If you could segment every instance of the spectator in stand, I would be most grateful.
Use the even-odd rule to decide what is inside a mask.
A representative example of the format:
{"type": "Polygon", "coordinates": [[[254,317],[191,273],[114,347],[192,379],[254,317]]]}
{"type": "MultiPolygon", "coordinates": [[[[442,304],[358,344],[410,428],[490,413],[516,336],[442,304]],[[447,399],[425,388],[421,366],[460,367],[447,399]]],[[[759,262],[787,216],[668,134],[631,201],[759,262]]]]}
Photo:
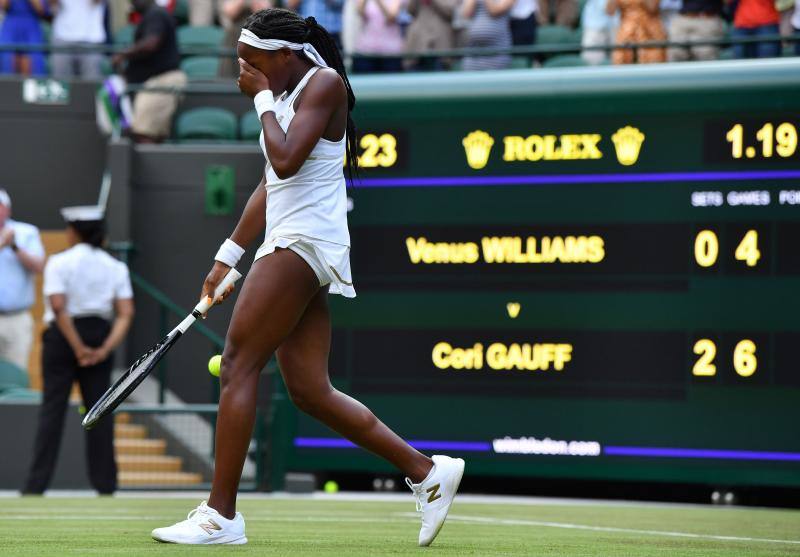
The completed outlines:
{"type": "Polygon", "coordinates": [[[338,47],[342,48],[341,36],[342,28],[342,16],[344,0],[285,0],[285,8],[298,12],[303,18],[314,17],[320,25],[324,27],[334,39],[338,47]]]}
{"type": "MultiPolygon", "coordinates": [[[[423,52],[435,50],[447,50],[455,47],[455,37],[452,22],[455,11],[459,5],[459,0],[410,0],[407,10],[413,19],[408,28],[406,36],[406,52],[423,52]]],[[[440,58],[416,58],[408,60],[408,69],[415,70],[442,70],[448,64],[440,58]]]]}
{"type": "Polygon", "coordinates": [[[362,19],[358,12],[358,0],[344,0],[342,30],[341,38],[343,51],[348,53],[355,52],[357,40],[360,35],[362,24],[362,19]]]}
{"type": "Polygon", "coordinates": [[[527,46],[532,45],[536,42],[537,20],[537,13],[538,7],[537,0],[516,0],[513,5],[510,11],[510,27],[512,42],[513,46],[527,46]]]}
{"type": "MultiPolygon", "coordinates": [[[[619,9],[620,15],[620,23],[616,39],[617,45],[623,45],[627,43],[637,43],[649,41],[666,41],[666,36],[659,15],[659,0],[608,0],[606,10],[609,15],[614,15],[619,9]]],[[[634,49],[629,48],[615,49],[612,55],[612,63],[616,64],[647,63],[657,63],[666,61],[666,53],[664,48],[655,48],[651,47],[634,49]]]]}
{"type": "MultiPolygon", "coordinates": [[[[54,14],[51,43],[55,46],[76,47],[98,47],[106,42],[105,20],[106,6],[105,0],[50,0],[51,8],[54,14]]],[[[74,52],[54,52],[51,57],[52,71],[53,76],[60,79],[78,78],[96,80],[102,79],[102,63],[104,57],[102,53],[72,51],[74,52]]]]}
{"type": "MultiPolygon", "coordinates": [[[[470,21],[466,33],[466,42],[465,46],[473,48],[509,48],[512,44],[510,25],[510,12],[515,0],[464,0],[461,7],[461,14],[470,21]]],[[[479,70],[502,69],[510,67],[512,57],[508,54],[496,54],[487,56],[468,56],[463,59],[462,70],[479,70]]]]}
{"type": "MultiPolygon", "coordinates": [[[[734,15],[732,38],[740,38],[774,36],[779,36],[780,15],[775,7],[774,0],[738,0],[734,15]]],[[[754,43],[734,43],[733,48],[735,58],[763,58],[776,57],[780,55],[781,46],[780,41],[766,41],[754,43]]]]}
{"type": "Polygon", "coordinates": [[[669,35],[673,19],[680,11],[683,4],[683,0],[660,0],[659,8],[662,25],[666,33],[669,35]]]}
{"type": "MultiPolygon", "coordinates": [[[[724,38],[725,32],[724,22],[722,18],[722,0],[683,0],[683,5],[678,15],[674,17],[669,30],[669,38],[670,42],[717,40],[724,38]]],[[[674,62],[693,60],[713,60],[719,58],[719,44],[689,46],[673,46],[668,49],[668,55],[669,61],[674,62]]]]}
{"type": "Polygon", "coordinates": [[[356,50],[357,54],[353,56],[353,73],[398,72],[402,71],[402,64],[401,57],[404,47],[404,41],[398,19],[403,8],[404,0],[357,0],[357,9],[362,21],[362,27],[356,43],[356,50]],[[375,56],[373,55],[390,55],[388,56],[375,56]]]}
{"type": "Polygon", "coordinates": [[[577,24],[579,20],[579,4],[577,0],[537,0],[538,4],[537,13],[538,23],[544,25],[554,24],[574,28],[577,24]]]}
{"type": "Polygon", "coordinates": [[[189,24],[193,26],[208,26],[213,25],[215,16],[214,11],[214,0],[188,0],[189,8],[189,24]]]}
{"type": "Polygon", "coordinates": [[[133,9],[141,15],[141,20],[134,33],[134,44],[124,51],[115,55],[113,61],[115,68],[127,63],[124,74],[129,84],[142,84],[145,90],[137,92],[133,104],[133,120],[131,124],[131,133],[137,142],[158,142],[169,136],[171,127],[171,120],[177,108],[178,97],[176,93],[147,91],[147,89],[160,88],[183,89],[187,82],[187,77],[179,68],[180,59],[174,21],[167,11],[155,4],[154,0],[132,0],[133,9]]]}
{"type": "MultiPolygon", "coordinates": [[[[0,0],[0,11],[5,12],[5,17],[0,28],[0,43],[8,43],[38,45],[44,44],[44,38],[40,25],[40,19],[49,14],[46,0],[0,0]]],[[[0,74],[46,75],[46,62],[43,52],[22,52],[0,51],[0,74]]]]}
{"type": "Polygon", "coordinates": [[[795,0],[795,4],[794,11],[791,21],[792,26],[794,31],[794,38],[796,39],[794,43],[794,51],[796,56],[800,56],[800,0],[795,0]]]}
{"type": "Polygon", "coordinates": [[[587,0],[581,15],[582,43],[583,49],[581,56],[586,63],[592,65],[598,65],[606,63],[609,59],[608,50],[593,49],[585,50],[590,47],[608,46],[613,44],[619,21],[618,14],[610,15],[606,12],[607,0],[587,0]]]}
{"type": "MultiPolygon", "coordinates": [[[[221,23],[225,31],[222,48],[235,49],[245,20],[251,14],[274,6],[273,0],[220,0],[218,7],[221,23]]],[[[224,78],[238,78],[240,68],[235,56],[220,58],[219,75],[224,78]]]]}
{"type": "Polygon", "coordinates": [[[30,312],[35,300],[34,285],[34,276],[43,271],[45,255],[38,229],[33,225],[11,220],[11,198],[5,190],[0,189],[0,358],[7,360],[23,370],[27,370],[33,338],[33,319],[30,312]]]}

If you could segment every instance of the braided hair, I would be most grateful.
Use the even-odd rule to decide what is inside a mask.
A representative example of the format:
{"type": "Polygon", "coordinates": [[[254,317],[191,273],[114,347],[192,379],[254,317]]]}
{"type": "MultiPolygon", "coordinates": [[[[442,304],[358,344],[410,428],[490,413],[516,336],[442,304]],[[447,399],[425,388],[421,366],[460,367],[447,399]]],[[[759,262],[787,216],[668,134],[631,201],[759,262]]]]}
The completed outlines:
{"type": "MultiPolygon", "coordinates": [[[[328,65],[338,73],[343,81],[347,92],[348,104],[348,112],[346,130],[347,141],[346,150],[349,177],[352,184],[354,174],[358,169],[357,152],[357,142],[355,125],[351,115],[356,100],[346,72],[341,54],[333,38],[324,27],[318,24],[314,17],[303,18],[293,11],[277,8],[270,8],[254,13],[247,18],[243,27],[262,39],[275,39],[298,43],[311,43],[328,65]]],[[[296,51],[297,56],[306,56],[300,51],[296,51]]]]}

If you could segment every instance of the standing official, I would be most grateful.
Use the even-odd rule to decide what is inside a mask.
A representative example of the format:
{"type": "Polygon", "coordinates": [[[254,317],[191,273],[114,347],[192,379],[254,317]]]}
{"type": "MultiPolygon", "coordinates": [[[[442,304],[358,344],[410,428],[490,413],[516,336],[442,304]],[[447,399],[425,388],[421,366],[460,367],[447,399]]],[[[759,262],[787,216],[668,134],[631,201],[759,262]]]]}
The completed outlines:
{"type": "MultiPolygon", "coordinates": [[[[68,224],[67,235],[71,248],[50,258],[45,268],[43,288],[46,306],[45,320],[49,326],[44,333],[42,362],[44,389],[32,464],[23,492],[40,495],[47,487],[54,471],[62,434],[65,412],[73,381],[79,381],[84,407],[91,407],[109,387],[113,351],[123,340],[129,328],[134,311],[129,273],[126,265],[115,259],[102,249],[105,233],[102,208],[97,207],[74,207],[61,210],[68,224]]],[[[105,420],[87,433],[87,457],[90,480],[94,488],[102,494],[112,493],[116,488],[116,468],[113,445],[113,420],[105,420]]]]}
{"type": "Polygon", "coordinates": [[[11,220],[11,198],[5,190],[0,189],[0,358],[7,360],[24,370],[28,370],[28,362],[33,339],[33,319],[30,312],[35,300],[34,283],[34,275],[42,271],[44,264],[44,252],[38,229],[32,225],[11,220]]]}

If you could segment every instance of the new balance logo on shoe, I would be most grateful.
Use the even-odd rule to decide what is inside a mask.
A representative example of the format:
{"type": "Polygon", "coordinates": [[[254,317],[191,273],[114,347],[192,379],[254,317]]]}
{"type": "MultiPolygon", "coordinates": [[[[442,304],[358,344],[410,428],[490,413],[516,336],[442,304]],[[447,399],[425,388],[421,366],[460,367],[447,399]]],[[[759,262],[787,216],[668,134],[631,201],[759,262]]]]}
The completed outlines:
{"type": "Polygon", "coordinates": [[[431,503],[438,499],[439,499],[443,496],[437,492],[440,490],[440,484],[438,483],[425,490],[429,495],[427,502],[431,503]]]}
{"type": "Polygon", "coordinates": [[[223,528],[212,519],[208,519],[208,523],[198,525],[210,535],[212,535],[214,531],[221,531],[223,528]]]}

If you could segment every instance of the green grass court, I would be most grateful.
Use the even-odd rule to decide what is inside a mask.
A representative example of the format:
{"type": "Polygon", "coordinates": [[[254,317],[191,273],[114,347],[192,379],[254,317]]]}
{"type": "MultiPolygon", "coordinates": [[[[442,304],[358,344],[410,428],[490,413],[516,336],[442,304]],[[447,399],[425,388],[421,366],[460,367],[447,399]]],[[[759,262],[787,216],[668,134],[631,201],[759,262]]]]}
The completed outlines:
{"type": "Polygon", "coordinates": [[[407,502],[269,498],[240,500],[240,509],[245,515],[249,542],[246,546],[192,547],[159,544],[149,538],[150,529],[175,522],[200,502],[194,499],[153,498],[0,498],[0,555],[5,557],[28,556],[83,556],[194,555],[201,554],[252,555],[375,556],[379,555],[576,556],[773,556],[800,555],[800,511],[692,506],[548,502],[544,504],[495,504],[456,500],[444,529],[431,548],[417,548],[418,521],[410,495],[407,502]]]}

